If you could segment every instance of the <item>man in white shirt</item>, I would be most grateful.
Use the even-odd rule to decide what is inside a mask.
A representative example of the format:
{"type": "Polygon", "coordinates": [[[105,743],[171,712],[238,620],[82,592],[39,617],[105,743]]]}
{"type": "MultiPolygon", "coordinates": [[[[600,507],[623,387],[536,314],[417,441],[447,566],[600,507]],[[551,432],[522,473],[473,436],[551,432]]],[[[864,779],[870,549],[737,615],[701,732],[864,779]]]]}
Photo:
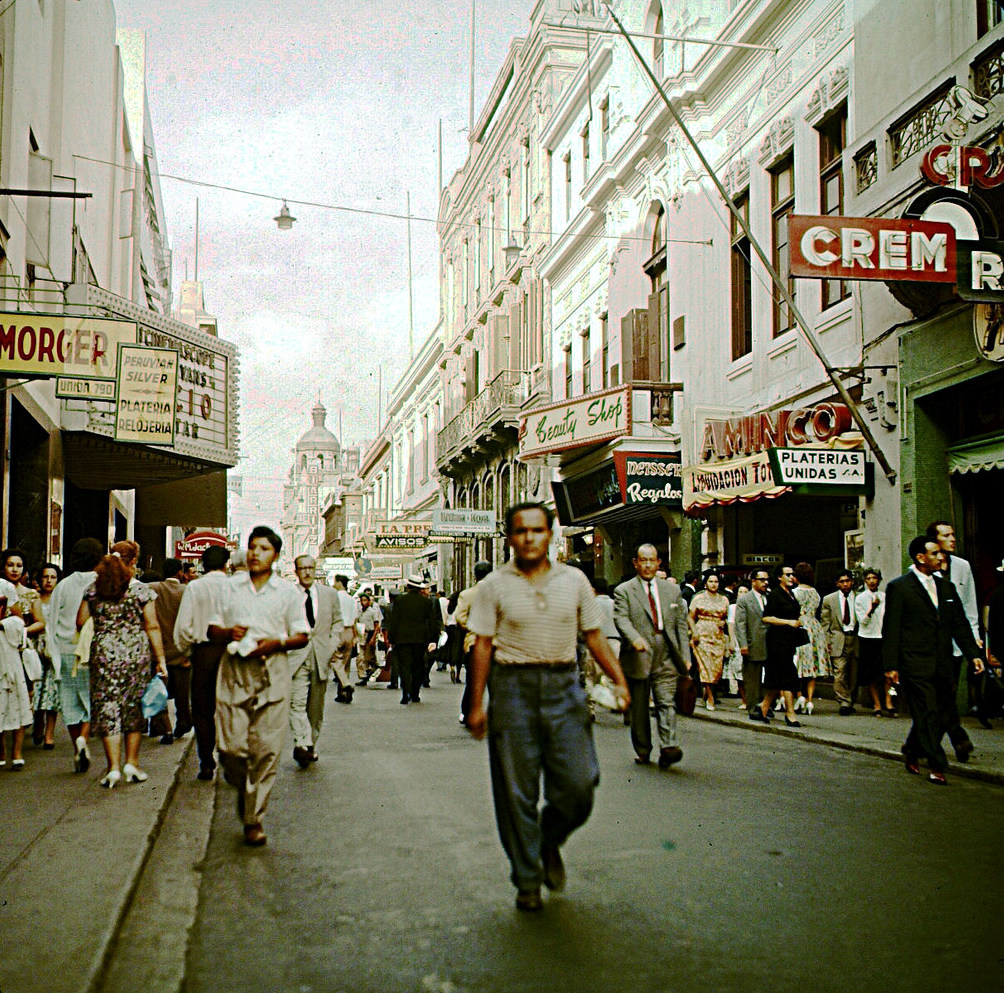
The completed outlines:
{"type": "Polygon", "coordinates": [[[228,550],[219,546],[211,546],[202,553],[203,575],[185,586],[174,627],[174,642],[179,650],[188,653],[191,660],[191,710],[200,768],[197,778],[206,782],[214,779],[216,734],[215,722],[216,704],[216,685],[220,661],[225,646],[209,641],[208,629],[211,619],[222,612],[223,601],[229,587],[225,571],[229,556],[228,550]]]}
{"type": "Polygon", "coordinates": [[[90,670],[86,664],[78,664],[76,656],[77,629],[76,618],[85,590],[96,578],[94,568],[104,555],[103,546],[94,538],[83,538],[74,543],[70,557],[71,573],[58,583],[52,594],[47,621],[47,637],[49,649],[60,691],[60,709],[74,748],[74,772],[86,772],[90,764],[90,756],[87,744],[90,731],[90,670]]]}
{"type": "Polygon", "coordinates": [[[341,637],[337,645],[332,662],[332,670],[338,683],[335,700],[339,703],[351,704],[354,692],[349,675],[353,650],[356,642],[356,623],[358,612],[357,602],[347,591],[349,577],[339,574],[334,577],[334,587],[337,592],[342,621],[341,637]]]}
{"type": "Polygon", "coordinates": [[[247,552],[247,570],[231,578],[221,612],[212,619],[208,630],[211,641],[228,646],[221,659],[217,690],[217,727],[224,778],[238,790],[237,810],[244,826],[244,844],[260,846],[268,841],[261,822],[276,775],[289,717],[291,677],[287,652],[307,646],[310,630],[303,599],[294,585],[272,574],[283,540],[269,527],[259,526],[250,531],[247,552]]]}

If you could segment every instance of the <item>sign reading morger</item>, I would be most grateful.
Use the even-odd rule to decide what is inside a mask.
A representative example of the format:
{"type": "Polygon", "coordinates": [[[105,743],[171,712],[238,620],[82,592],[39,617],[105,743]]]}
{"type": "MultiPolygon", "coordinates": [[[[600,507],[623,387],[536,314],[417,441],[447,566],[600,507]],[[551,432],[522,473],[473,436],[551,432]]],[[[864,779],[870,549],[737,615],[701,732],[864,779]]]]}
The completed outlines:
{"type": "Polygon", "coordinates": [[[125,344],[136,344],[138,326],[133,322],[85,317],[16,313],[0,313],[0,373],[18,376],[45,376],[115,381],[118,346],[125,344]]]}

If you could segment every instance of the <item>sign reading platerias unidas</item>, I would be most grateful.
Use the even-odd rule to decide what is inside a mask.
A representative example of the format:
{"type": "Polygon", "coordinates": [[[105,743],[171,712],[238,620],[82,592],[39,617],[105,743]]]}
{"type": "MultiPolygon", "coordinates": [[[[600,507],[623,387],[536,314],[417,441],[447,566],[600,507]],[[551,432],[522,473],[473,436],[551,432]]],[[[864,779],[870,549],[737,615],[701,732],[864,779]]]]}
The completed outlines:
{"type": "Polygon", "coordinates": [[[137,326],[134,322],[77,316],[15,313],[0,313],[0,375],[27,376],[44,376],[115,381],[119,345],[137,343],[137,326]]]}
{"type": "Polygon", "coordinates": [[[178,373],[178,354],[176,350],[135,346],[122,346],[119,350],[118,398],[116,406],[115,437],[117,441],[169,446],[174,444],[175,407],[178,373]]]}

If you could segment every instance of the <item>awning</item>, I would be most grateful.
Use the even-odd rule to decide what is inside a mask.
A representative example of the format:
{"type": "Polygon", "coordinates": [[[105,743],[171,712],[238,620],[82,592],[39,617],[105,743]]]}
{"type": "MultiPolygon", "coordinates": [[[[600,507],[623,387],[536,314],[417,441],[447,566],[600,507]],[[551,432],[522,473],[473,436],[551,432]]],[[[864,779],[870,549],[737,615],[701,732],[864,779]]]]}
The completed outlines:
{"type": "Polygon", "coordinates": [[[789,487],[776,485],[767,451],[762,451],[751,455],[717,462],[683,467],[683,504],[685,512],[692,515],[701,515],[714,506],[726,506],[737,502],[748,503],[764,498],[775,498],[791,491],[789,487]]]}
{"type": "Polygon", "coordinates": [[[950,473],[967,474],[1004,468],[1004,435],[992,438],[958,444],[946,449],[950,473]]]}

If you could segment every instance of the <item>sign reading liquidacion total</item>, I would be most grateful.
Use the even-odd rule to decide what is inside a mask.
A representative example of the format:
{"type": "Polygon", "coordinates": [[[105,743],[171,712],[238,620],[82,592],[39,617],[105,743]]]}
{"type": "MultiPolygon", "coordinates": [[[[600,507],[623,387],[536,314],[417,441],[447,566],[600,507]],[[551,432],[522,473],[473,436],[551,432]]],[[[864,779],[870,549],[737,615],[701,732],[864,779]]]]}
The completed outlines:
{"type": "Polygon", "coordinates": [[[523,459],[533,456],[562,451],[607,440],[631,433],[630,388],[620,388],[534,408],[520,418],[518,458],[523,459]]]}

